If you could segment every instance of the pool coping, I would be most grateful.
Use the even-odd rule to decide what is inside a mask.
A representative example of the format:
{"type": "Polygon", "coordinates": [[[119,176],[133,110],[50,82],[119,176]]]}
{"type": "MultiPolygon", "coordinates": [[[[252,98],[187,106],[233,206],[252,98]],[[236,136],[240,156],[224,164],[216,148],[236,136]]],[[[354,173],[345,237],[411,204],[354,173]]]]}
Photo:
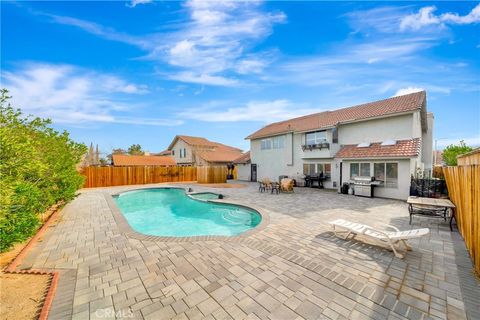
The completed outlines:
{"type": "Polygon", "coordinates": [[[234,201],[225,201],[225,199],[205,200],[191,197],[190,194],[194,194],[193,189],[189,187],[180,187],[172,186],[150,187],[136,187],[118,192],[103,192],[104,197],[121,232],[122,232],[128,237],[139,240],[152,241],[177,242],[207,241],[214,240],[237,240],[245,238],[264,229],[270,222],[268,210],[254,206],[248,205],[234,201]],[[127,192],[139,190],[147,190],[150,189],[179,189],[184,191],[186,195],[197,201],[225,204],[230,204],[257,211],[261,217],[261,221],[257,226],[238,235],[233,236],[213,235],[191,236],[183,237],[163,236],[147,235],[134,230],[116,204],[113,197],[127,192]]]}

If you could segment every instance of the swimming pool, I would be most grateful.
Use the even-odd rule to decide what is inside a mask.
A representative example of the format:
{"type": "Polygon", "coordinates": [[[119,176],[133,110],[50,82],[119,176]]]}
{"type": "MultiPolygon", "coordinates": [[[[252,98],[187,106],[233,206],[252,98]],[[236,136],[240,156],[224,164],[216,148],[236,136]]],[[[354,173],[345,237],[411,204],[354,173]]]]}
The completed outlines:
{"type": "Polygon", "coordinates": [[[179,237],[215,235],[234,236],[256,227],[261,221],[261,216],[256,210],[231,204],[217,203],[189,198],[183,189],[175,188],[156,188],[130,191],[114,196],[115,201],[121,212],[134,230],[147,235],[179,237]]]}

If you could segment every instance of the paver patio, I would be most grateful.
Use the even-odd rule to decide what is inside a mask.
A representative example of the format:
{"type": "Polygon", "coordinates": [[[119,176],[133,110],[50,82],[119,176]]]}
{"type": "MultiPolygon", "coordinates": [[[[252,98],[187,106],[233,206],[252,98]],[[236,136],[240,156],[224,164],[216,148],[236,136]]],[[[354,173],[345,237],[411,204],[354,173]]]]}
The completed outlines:
{"type": "Polygon", "coordinates": [[[395,200],[358,198],[324,190],[297,188],[293,194],[272,195],[258,193],[256,184],[248,183],[248,187],[241,189],[213,189],[194,184],[188,186],[197,191],[214,191],[226,195],[226,200],[255,205],[268,213],[270,220],[265,228],[245,237],[188,242],[139,240],[128,236],[120,230],[106,199],[107,195],[138,187],[133,186],[85,190],[63,209],[61,220],[48,231],[43,241],[34,248],[21,267],[26,268],[34,267],[61,270],[61,276],[49,319],[95,319],[116,318],[161,319],[303,319],[480,319],[480,284],[472,274],[472,266],[459,232],[451,232],[444,220],[415,217],[411,227],[408,223],[407,203],[395,200]],[[366,243],[367,239],[345,241],[334,236],[327,222],[338,217],[381,227],[384,222],[402,229],[430,227],[430,236],[409,242],[413,248],[402,261],[384,248],[366,243]]]}

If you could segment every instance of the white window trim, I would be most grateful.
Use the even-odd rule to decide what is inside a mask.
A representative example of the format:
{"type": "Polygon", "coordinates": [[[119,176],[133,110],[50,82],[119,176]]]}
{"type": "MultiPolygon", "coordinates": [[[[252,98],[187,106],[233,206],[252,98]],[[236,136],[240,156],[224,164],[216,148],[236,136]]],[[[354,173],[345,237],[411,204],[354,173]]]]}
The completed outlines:
{"type": "MultiPolygon", "coordinates": [[[[388,189],[398,189],[399,187],[399,162],[395,161],[377,161],[373,162],[373,168],[375,164],[384,164],[384,173],[385,181],[383,181],[383,184],[378,187],[380,187],[388,189]],[[393,163],[397,165],[397,177],[396,186],[394,187],[387,187],[387,176],[386,165],[389,163],[393,163]]],[[[374,174],[375,176],[375,171],[374,174]]]]}

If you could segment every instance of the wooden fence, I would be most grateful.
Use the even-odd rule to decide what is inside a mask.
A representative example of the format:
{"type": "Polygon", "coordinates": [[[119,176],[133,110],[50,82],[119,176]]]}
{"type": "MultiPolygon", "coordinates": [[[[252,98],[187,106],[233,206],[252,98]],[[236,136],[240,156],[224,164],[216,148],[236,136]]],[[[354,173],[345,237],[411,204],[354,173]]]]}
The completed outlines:
{"type": "Polygon", "coordinates": [[[480,165],[480,148],[476,148],[476,149],[468,153],[457,156],[457,164],[458,166],[469,165],[480,165]]]}
{"type": "Polygon", "coordinates": [[[443,168],[446,180],[449,196],[451,200],[456,206],[456,219],[459,231],[465,242],[475,266],[476,273],[480,276],[480,184],[480,165],[464,165],[466,166],[448,167],[443,168]]]}
{"type": "Polygon", "coordinates": [[[197,182],[200,183],[226,183],[226,179],[228,170],[226,166],[204,166],[200,167],[197,167],[197,182]]]}
{"type": "Polygon", "coordinates": [[[88,167],[84,168],[82,173],[86,178],[84,186],[85,188],[114,186],[157,183],[172,182],[193,181],[197,180],[197,167],[192,167],[170,166],[171,167],[151,166],[129,166],[127,167],[88,167]]]}

